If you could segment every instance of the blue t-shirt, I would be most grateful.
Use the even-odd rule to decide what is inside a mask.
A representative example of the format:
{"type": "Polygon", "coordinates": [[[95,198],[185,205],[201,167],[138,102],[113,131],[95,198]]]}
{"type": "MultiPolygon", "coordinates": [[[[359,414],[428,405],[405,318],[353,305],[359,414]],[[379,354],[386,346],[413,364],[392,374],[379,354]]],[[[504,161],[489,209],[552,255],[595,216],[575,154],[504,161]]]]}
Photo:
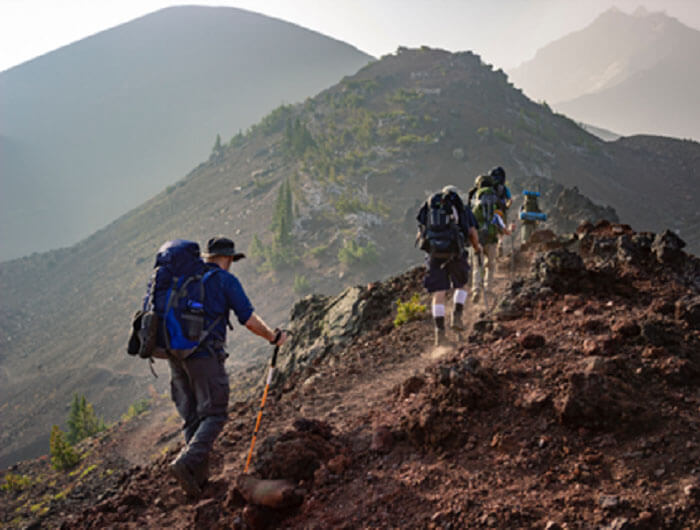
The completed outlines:
{"type": "MultiPolygon", "coordinates": [[[[217,317],[221,317],[216,325],[212,329],[208,338],[205,342],[209,342],[209,338],[225,343],[226,339],[227,324],[229,319],[229,313],[232,309],[240,324],[244,325],[249,319],[253,313],[254,309],[239,280],[232,274],[227,271],[219,270],[212,275],[205,283],[205,329],[208,329],[217,317]]],[[[200,357],[208,355],[208,350],[196,351],[190,358],[200,357]]],[[[220,268],[214,264],[207,264],[209,269],[220,268]]]]}

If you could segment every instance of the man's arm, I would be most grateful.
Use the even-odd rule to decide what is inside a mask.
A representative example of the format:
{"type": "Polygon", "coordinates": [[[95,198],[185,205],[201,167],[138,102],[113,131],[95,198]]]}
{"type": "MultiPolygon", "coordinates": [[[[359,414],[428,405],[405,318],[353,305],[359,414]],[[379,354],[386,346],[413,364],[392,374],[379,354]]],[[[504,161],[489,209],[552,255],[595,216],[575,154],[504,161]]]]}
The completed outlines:
{"type": "MultiPolygon", "coordinates": [[[[272,343],[275,340],[276,334],[275,330],[271,329],[256,313],[252,313],[249,319],[245,323],[245,327],[255,334],[263,338],[272,343]]],[[[288,339],[287,334],[282,330],[278,339],[274,344],[280,347],[288,339]]]]}

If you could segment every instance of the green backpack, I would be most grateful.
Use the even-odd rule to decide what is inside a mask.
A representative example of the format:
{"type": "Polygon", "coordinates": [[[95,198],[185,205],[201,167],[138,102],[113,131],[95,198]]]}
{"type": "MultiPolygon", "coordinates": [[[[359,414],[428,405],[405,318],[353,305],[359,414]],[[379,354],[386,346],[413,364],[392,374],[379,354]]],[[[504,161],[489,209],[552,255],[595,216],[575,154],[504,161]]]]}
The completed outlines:
{"type": "Polygon", "coordinates": [[[498,243],[498,229],[496,225],[493,221],[495,211],[500,203],[495,190],[491,187],[482,187],[476,191],[476,201],[472,211],[479,224],[479,240],[481,245],[498,243]]]}

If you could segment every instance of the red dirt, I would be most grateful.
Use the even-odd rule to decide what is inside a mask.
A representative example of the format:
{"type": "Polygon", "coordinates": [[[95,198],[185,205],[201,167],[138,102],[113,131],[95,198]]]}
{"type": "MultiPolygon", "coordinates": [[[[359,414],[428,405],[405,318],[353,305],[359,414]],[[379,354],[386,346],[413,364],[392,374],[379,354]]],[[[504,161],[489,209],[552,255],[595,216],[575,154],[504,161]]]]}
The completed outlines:
{"type": "MultiPolygon", "coordinates": [[[[54,504],[40,524],[65,528],[113,527],[146,528],[481,528],[697,528],[700,524],[700,418],[700,329],[677,305],[677,301],[699,296],[700,261],[669,248],[659,250],[626,226],[604,224],[580,230],[581,261],[564,249],[530,257],[535,261],[526,278],[504,286],[510,305],[488,320],[467,311],[471,332],[450,348],[432,348],[432,323],[426,318],[394,329],[389,311],[339,353],[292,375],[269,394],[254,460],[254,474],[260,478],[294,480],[303,500],[299,506],[277,511],[245,504],[234,485],[244,466],[260,394],[233,405],[227,426],[214,447],[212,479],[200,500],[188,499],[167,474],[166,465],[179,448],[174,447],[147,466],[124,470],[117,481],[92,484],[102,497],[54,504]]],[[[414,292],[420,292],[421,270],[414,270],[392,280],[397,299],[405,300],[414,292]]],[[[107,439],[95,443],[95,453],[104,452],[109,446],[107,439]]]]}

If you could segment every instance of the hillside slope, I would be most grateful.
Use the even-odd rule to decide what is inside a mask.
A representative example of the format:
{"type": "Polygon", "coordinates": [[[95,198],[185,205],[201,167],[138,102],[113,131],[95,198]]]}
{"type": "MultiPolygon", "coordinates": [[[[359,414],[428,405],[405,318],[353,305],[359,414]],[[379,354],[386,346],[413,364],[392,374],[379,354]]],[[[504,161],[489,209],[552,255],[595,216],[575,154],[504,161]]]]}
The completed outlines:
{"type": "MultiPolygon", "coordinates": [[[[143,294],[156,249],[167,239],[182,237],[202,242],[218,233],[228,234],[250,257],[234,267],[258,311],[274,325],[282,324],[294,299],[305,292],[332,293],[345,286],[377,280],[422,262],[423,255],[414,248],[416,211],[429,192],[451,183],[468,190],[475,175],[497,164],[506,166],[514,192],[531,185],[549,193],[553,225],[569,231],[583,220],[620,219],[640,229],[671,226],[682,231],[700,220],[694,202],[700,144],[640,136],[606,144],[578,127],[574,122],[530,101],[508,84],[505,75],[483,64],[476,54],[406,49],[370,65],[301,105],[279,107],[244,135],[238,135],[178,183],[74,247],[0,264],[0,290],[3,294],[0,322],[6,334],[0,337],[0,401],[9,405],[1,409],[0,464],[45,452],[51,424],[62,423],[73,392],[82,392],[109,421],[119,416],[135,398],[144,396],[150,375],[145,365],[123,354],[130,318],[143,294]],[[614,206],[616,211],[592,204],[586,197],[614,206]],[[571,208],[557,197],[572,195],[571,208]]],[[[247,333],[235,330],[229,343],[231,369],[236,373],[265,356],[267,351],[247,333]]],[[[168,383],[161,377],[154,384],[162,392],[168,383]]]]}
{"type": "Polygon", "coordinates": [[[188,6],[168,8],[102,32],[0,73],[0,154],[3,158],[0,203],[0,260],[73,244],[178,180],[210,152],[218,132],[226,138],[251,125],[280,103],[301,101],[374,59],[349,45],[289,23],[239,9],[188,6]]]}
{"type": "Polygon", "coordinates": [[[630,15],[614,8],[602,14],[586,28],[568,35],[540,49],[534,58],[509,71],[512,80],[532,98],[548,101],[553,107],[574,119],[610,129],[625,135],[645,133],[700,140],[699,116],[700,98],[694,88],[700,81],[700,70],[696,58],[700,50],[700,31],[688,27],[663,13],[649,13],[641,9],[630,15]]]}
{"type": "Polygon", "coordinates": [[[523,277],[509,284],[494,316],[482,319],[469,307],[470,332],[451,347],[432,349],[429,315],[395,329],[396,302],[418,293],[423,303],[429,302],[421,287],[422,271],[417,268],[381,283],[347,289],[336,297],[310,296],[295,304],[290,321],[294,340],[281,351],[281,376],[275,380],[265,409],[252,472],[256,478],[291,480],[295,489],[287,509],[273,510],[246,502],[240,479],[262,388],[231,400],[231,419],[214,447],[212,478],[201,499],[187,499],[168,475],[166,465],[178,451],[177,426],[154,422],[163,435],[144,449],[153,455],[150,464],[128,467],[127,441],[137,428],[130,421],[83,445],[89,453],[74,473],[54,473],[44,461],[26,462],[13,467],[16,487],[2,490],[0,518],[14,527],[29,523],[65,528],[120,526],[186,528],[331,528],[384,527],[419,528],[565,528],[691,528],[700,524],[699,448],[697,442],[700,369],[700,259],[684,254],[673,234],[634,233],[627,225],[581,225],[575,240],[549,241],[548,250],[519,255],[523,277]]]}

